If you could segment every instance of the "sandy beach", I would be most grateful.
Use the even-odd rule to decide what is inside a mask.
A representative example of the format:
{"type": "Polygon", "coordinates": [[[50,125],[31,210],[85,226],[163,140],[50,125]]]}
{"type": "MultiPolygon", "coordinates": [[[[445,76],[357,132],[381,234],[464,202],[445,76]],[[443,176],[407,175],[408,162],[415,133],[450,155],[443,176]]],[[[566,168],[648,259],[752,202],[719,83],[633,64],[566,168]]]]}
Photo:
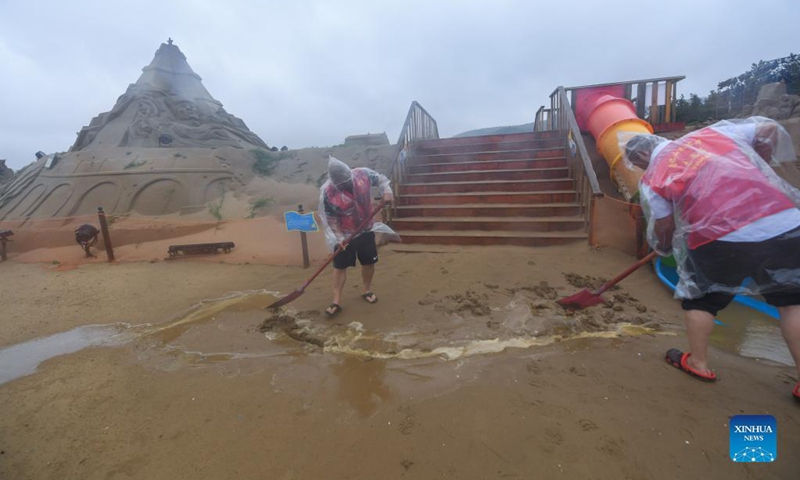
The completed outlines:
{"type": "Polygon", "coordinates": [[[796,298],[800,221],[800,57],[793,53],[800,5],[686,5],[535,2],[425,4],[373,2],[244,2],[136,5],[6,2],[0,4],[0,91],[5,92],[0,143],[0,480],[532,480],[800,480],[800,389],[796,298]],[[694,297],[686,315],[672,290],[694,297]],[[725,295],[741,285],[732,304],[715,314],[725,295]],[[329,265],[336,244],[345,254],[329,265]]]}
{"type": "Polygon", "coordinates": [[[662,362],[665,349],[684,345],[679,306],[649,268],[642,269],[607,296],[613,302],[571,315],[556,307],[553,300],[621,270],[635,259],[620,252],[575,245],[535,249],[511,247],[428,248],[423,253],[406,253],[410,246],[382,246],[374,288],[380,299],[374,306],[359,298],[359,275],[348,276],[342,315],[330,321],[321,313],[330,300],[331,271],[325,272],[302,296],[277,315],[263,310],[275,297],[295,289],[311,272],[300,267],[251,264],[220,254],[205,259],[107,264],[99,260],[73,269],[57,264],[2,263],[2,346],[28,365],[80,344],[87,347],[43,362],[32,372],[9,371],[5,356],[0,399],[6,413],[0,419],[0,478],[163,479],[202,478],[592,478],[603,479],[740,478],[789,479],[798,472],[800,414],[789,393],[794,368],[738,355],[724,348],[712,348],[712,361],[722,380],[712,386],[693,379],[662,362]],[[736,465],[728,457],[728,417],[741,413],[774,415],[778,423],[779,459],[773,464],[736,465]]]}

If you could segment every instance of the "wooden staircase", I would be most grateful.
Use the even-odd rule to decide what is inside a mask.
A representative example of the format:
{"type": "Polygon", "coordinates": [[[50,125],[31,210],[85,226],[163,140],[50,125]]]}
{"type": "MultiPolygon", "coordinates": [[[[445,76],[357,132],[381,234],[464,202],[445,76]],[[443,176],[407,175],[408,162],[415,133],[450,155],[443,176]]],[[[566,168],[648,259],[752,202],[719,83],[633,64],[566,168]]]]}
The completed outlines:
{"type": "Polygon", "coordinates": [[[407,243],[463,245],[508,245],[543,246],[588,239],[574,180],[567,162],[564,137],[561,132],[544,132],[416,141],[408,159],[406,180],[399,186],[399,196],[392,220],[393,227],[407,243]]]}

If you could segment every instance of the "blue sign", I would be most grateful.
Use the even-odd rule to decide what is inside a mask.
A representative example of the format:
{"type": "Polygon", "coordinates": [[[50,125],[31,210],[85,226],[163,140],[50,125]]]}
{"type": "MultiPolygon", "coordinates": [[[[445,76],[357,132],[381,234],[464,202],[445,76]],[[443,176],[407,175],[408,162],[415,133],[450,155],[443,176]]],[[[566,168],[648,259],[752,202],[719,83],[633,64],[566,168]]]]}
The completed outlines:
{"type": "Polygon", "coordinates": [[[730,423],[730,442],[729,453],[731,460],[738,463],[773,462],[777,459],[777,430],[776,419],[770,415],[738,415],[731,418],[730,423]]]}
{"type": "Polygon", "coordinates": [[[301,214],[294,211],[289,211],[284,213],[285,220],[287,231],[293,231],[293,230],[305,232],[318,232],[319,230],[313,213],[301,214]]]}

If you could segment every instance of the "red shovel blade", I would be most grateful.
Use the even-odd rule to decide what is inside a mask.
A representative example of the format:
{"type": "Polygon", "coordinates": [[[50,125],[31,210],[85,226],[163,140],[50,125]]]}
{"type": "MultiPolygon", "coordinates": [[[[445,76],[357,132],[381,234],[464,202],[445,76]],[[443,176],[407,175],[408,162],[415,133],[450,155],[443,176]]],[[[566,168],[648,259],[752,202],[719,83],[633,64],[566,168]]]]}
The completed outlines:
{"type": "Polygon", "coordinates": [[[585,289],[575,294],[557,301],[558,304],[566,308],[574,310],[579,310],[593,306],[604,302],[605,301],[600,294],[595,293],[586,289],[585,289]]]}
{"type": "Polygon", "coordinates": [[[296,299],[304,293],[304,289],[299,289],[301,290],[296,290],[284,297],[278,300],[272,304],[265,308],[267,309],[265,310],[276,309],[289,303],[296,299]]]}

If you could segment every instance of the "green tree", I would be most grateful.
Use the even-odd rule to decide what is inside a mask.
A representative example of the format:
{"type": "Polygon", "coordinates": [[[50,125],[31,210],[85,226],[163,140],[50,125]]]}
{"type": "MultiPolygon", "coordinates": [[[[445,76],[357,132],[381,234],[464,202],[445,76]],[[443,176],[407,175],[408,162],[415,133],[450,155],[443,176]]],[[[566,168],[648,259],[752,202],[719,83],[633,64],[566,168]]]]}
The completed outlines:
{"type": "Polygon", "coordinates": [[[800,94],[800,55],[790,54],[785,60],[781,73],[781,79],[787,86],[787,93],[792,94],[800,94]]]}
{"type": "Polygon", "coordinates": [[[689,113],[689,102],[685,98],[685,97],[682,93],[679,98],[676,102],[676,120],[680,122],[688,122],[687,117],[689,113]]]}
{"type": "Polygon", "coordinates": [[[724,104],[720,96],[717,91],[711,90],[705,100],[704,98],[701,119],[703,121],[709,119],[718,119],[727,115],[728,111],[728,105],[724,104]]]}

